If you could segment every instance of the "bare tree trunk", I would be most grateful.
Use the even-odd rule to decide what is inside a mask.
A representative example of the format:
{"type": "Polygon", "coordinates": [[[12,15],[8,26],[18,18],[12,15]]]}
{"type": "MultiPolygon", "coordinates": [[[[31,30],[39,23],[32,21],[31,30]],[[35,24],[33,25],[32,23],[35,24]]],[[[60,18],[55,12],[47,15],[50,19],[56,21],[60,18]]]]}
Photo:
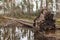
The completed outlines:
{"type": "Polygon", "coordinates": [[[36,14],[38,11],[38,1],[36,1],[36,14]]]}
{"type": "Polygon", "coordinates": [[[7,10],[8,14],[7,12],[8,15],[6,16],[9,16],[9,0],[4,1],[6,2],[7,9],[8,11],[7,10]]]}
{"type": "Polygon", "coordinates": [[[30,14],[30,4],[29,0],[27,0],[27,13],[30,14]]]}
{"type": "Polygon", "coordinates": [[[48,9],[48,0],[46,0],[46,6],[48,9]]]}
{"type": "Polygon", "coordinates": [[[4,12],[3,12],[5,16],[5,6],[4,0],[2,0],[3,2],[3,10],[4,12]]]}
{"type": "Polygon", "coordinates": [[[13,16],[13,9],[12,0],[11,1],[11,7],[10,12],[11,10],[10,15],[13,16]]]}
{"type": "Polygon", "coordinates": [[[11,3],[11,16],[13,16],[13,9],[12,0],[11,3]]]}
{"type": "Polygon", "coordinates": [[[41,9],[42,7],[42,1],[44,0],[41,0],[41,9]]]}
{"type": "Polygon", "coordinates": [[[33,0],[30,0],[30,13],[33,13],[33,0]]]}
{"type": "Polygon", "coordinates": [[[21,2],[22,6],[22,15],[23,13],[23,4],[21,2]]]}

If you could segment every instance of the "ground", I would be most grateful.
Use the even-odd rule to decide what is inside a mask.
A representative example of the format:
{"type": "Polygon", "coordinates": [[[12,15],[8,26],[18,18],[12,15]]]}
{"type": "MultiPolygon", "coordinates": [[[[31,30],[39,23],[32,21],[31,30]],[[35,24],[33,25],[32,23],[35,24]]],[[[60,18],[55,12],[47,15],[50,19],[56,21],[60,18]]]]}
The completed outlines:
{"type": "MultiPolygon", "coordinates": [[[[8,21],[8,19],[4,17],[7,17],[5,16],[0,16],[0,25],[6,25],[6,24],[8,21]]],[[[29,19],[27,18],[20,18],[21,20],[30,21],[28,22],[33,22],[34,17],[33,17],[29,19]],[[33,18],[33,19],[32,20],[32,18],[33,18]]],[[[56,24],[60,26],[60,19],[56,19],[56,24]]],[[[18,17],[17,19],[19,19],[18,17]]],[[[11,21],[10,19],[9,21],[11,21]]],[[[10,18],[11,18],[11,17],[10,16],[10,18]]]]}

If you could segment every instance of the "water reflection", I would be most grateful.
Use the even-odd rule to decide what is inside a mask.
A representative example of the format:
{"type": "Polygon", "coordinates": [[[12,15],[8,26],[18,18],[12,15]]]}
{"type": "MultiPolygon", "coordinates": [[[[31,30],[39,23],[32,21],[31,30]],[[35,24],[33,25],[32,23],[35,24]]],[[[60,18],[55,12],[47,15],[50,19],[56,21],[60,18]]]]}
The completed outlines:
{"type": "MultiPolygon", "coordinates": [[[[0,40],[35,40],[34,37],[38,37],[37,36],[38,33],[33,32],[32,29],[28,28],[16,27],[0,27],[0,40]],[[36,35],[34,35],[35,33],[36,35]]],[[[48,36],[47,39],[50,40],[56,40],[54,39],[59,40],[60,40],[60,30],[50,30],[45,32],[44,31],[44,35],[48,36]]],[[[39,35],[40,35],[40,34],[39,33],[39,35]]]]}
{"type": "Polygon", "coordinates": [[[1,27],[0,30],[0,40],[34,40],[34,34],[31,29],[18,27],[1,27]]]}

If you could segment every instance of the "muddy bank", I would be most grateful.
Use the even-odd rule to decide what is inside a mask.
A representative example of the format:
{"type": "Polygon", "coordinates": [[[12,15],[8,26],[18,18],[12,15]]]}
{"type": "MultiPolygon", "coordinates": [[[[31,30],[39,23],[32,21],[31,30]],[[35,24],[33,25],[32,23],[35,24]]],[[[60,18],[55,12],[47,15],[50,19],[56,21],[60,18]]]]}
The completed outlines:
{"type": "Polygon", "coordinates": [[[0,21],[0,26],[6,26],[11,24],[14,25],[12,24],[17,25],[18,23],[16,21],[4,18],[1,18],[0,21]]]}

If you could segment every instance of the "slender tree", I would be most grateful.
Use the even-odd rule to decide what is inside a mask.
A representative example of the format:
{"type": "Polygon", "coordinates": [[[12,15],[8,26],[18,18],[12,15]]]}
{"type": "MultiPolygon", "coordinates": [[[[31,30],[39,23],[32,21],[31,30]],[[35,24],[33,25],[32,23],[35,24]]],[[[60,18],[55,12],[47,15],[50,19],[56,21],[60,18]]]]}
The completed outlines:
{"type": "Polygon", "coordinates": [[[30,14],[30,4],[29,0],[27,0],[27,13],[30,14]]]}
{"type": "Polygon", "coordinates": [[[36,14],[38,11],[38,0],[36,0],[36,14]]]}
{"type": "Polygon", "coordinates": [[[41,0],[41,7],[42,9],[42,4],[43,0],[41,0]]]}
{"type": "Polygon", "coordinates": [[[33,13],[33,8],[34,4],[33,6],[33,0],[30,0],[30,13],[33,13]]]}
{"type": "Polygon", "coordinates": [[[5,16],[5,4],[4,0],[2,0],[3,4],[3,8],[2,6],[4,13],[5,16]]]}

